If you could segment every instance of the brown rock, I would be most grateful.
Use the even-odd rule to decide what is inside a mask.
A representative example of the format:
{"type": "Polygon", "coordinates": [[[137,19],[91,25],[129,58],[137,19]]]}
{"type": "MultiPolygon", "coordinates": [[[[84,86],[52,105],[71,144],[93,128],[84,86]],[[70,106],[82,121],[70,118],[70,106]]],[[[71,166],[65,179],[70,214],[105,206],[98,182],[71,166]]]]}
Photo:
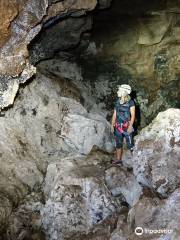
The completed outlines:
{"type": "Polygon", "coordinates": [[[18,12],[18,6],[17,1],[5,0],[1,0],[0,5],[0,37],[0,47],[2,47],[5,42],[6,41],[7,41],[10,36],[11,32],[11,30],[10,25],[14,18],[17,16],[18,12]]]}
{"type": "Polygon", "coordinates": [[[70,15],[74,13],[72,12],[77,12],[77,16],[79,13],[79,15],[83,14],[87,11],[90,11],[94,9],[97,3],[97,0],[93,0],[91,1],[87,0],[81,1],[83,0],[78,0],[74,1],[70,0],[66,0],[66,1],[57,2],[50,5],[48,9],[48,13],[44,21],[48,20],[48,19],[61,14],[64,15],[70,15]]]}

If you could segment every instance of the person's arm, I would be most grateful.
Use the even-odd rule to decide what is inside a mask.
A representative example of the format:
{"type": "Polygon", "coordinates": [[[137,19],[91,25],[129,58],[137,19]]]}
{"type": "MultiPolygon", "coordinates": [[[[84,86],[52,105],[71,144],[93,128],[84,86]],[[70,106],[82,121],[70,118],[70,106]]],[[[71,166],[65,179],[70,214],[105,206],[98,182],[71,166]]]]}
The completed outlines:
{"type": "Polygon", "coordinates": [[[135,118],[135,106],[131,106],[133,107],[130,107],[130,110],[131,118],[129,122],[128,133],[131,133],[133,131],[133,127],[132,129],[135,118]]]}
{"type": "Polygon", "coordinates": [[[116,110],[114,110],[111,123],[111,131],[114,132],[114,129],[116,121],[116,110]]]}

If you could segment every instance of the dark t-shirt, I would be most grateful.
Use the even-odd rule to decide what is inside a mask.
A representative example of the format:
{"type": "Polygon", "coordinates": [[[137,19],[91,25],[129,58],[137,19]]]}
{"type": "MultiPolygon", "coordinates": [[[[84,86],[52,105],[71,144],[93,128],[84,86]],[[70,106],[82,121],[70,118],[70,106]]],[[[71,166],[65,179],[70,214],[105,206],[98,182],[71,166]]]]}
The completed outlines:
{"type": "Polygon", "coordinates": [[[131,98],[127,103],[121,104],[120,103],[119,98],[115,103],[115,108],[117,115],[117,122],[122,123],[130,120],[131,115],[130,112],[130,108],[133,106],[135,106],[135,104],[133,100],[131,98]]]}

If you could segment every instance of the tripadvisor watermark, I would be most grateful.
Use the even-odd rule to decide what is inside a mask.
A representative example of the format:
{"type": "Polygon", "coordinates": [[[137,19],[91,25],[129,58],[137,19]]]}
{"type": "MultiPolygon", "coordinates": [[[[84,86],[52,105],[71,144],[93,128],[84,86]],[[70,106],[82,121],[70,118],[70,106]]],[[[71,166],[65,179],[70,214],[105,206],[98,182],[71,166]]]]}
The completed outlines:
{"type": "Polygon", "coordinates": [[[165,228],[161,229],[151,229],[139,227],[136,227],[135,230],[135,234],[138,236],[140,236],[144,234],[170,234],[174,231],[171,229],[163,229],[165,228]]]}

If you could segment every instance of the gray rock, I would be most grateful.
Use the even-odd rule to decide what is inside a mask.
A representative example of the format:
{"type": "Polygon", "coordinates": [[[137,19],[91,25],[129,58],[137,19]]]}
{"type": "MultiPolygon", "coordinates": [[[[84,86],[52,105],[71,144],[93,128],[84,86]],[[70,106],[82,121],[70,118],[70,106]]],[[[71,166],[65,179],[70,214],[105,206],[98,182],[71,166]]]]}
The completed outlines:
{"type": "Polygon", "coordinates": [[[110,126],[107,121],[103,120],[99,121],[82,116],[78,114],[68,114],[68,115],[64,117],[63,122],[64,121],[62,128],[61,135],[64,139],[66,143],[72,147],[74,149],[83,154],[85,154],[89,153],[93,146],[94,145],[96,145],[101,148],[108,151],[112,151],[113,149],[113,144],[111,140],[112,140],[110,132],[110,126]]]}
{"type": "Polygon", "coordinates": [[[130,239],[137,239],[140,238],[133,233],[136,227],[141,227],[144,232],[142,236],[146,239],[156,239],[160,240],[171,239],[178,239],[179,226],[180,216],[180,190],[178,189],[172,193],[166,200],[159,200],[158,198],[145,196],[129,211],[128,221],[131,228],[133,234],[130,239]],[[165,232],[158,233],[157,230],[163,231],[165,232]],[[150,231],[148,231],[151,230],[151,234],[150,231]]]}
{"type": "Polygon", "coordinates": [[[113,167],[106,170],[106,174],[105,177],[106,183],[111,192],[112,192],[113,196],[117,196],[121,194],[124,196],[128,204],[131,206],[135,205],[138,201],[142,192],[142,188],[138,183],[135,177],[132,172],[128,172],[127,169],[125,169],[121,167],[113,167]]]}
{"type": "MultiPolygon", "coordinates": [[[[91,233],[93,229],[97,224],[99,225],[107,219],[112,217],[117,211],[117,204],[114,200],[105,184],[103,175],[104,173],[103,169],[97,165],[96,161],[89,161],[82,158],[75,158],[73,159],[63,159],[58,163],[53,163],[48,166],[47,173],[45,180],[44,190],[46,198],[46,203],[41,212],[42,216],[43,227],[47,235],[47,239],[52,240],[59,240],[69,238],[80,239],[80,235],[91,233]]],[[[100,161],[104,161],[102,157],[100,161]]]]}
{"type": "Polygon", "coordinates": [[[180,182],[179,171],[179,155],[180,149],[179,145],[180,127],[179,123],[180,121],[180,109],[168,109],[167,111],[159,113],[157,117],[153,121],[150,125],[143,129],[137,137],[136,140],[134,157],[133,164],[134,173],[137,178],[137,180],[143,184],[152,188],[156,191],[164,196],[168,196],[172,192],[178,187],[180,182]]]}
{"type": "Polygon", "coordinates": [[[65,156],[71,158],[75,154],[84,153],[88,153],[95,144],[105,149],[109,149],[112,145],[110,141],[110,128],[105,118],[101,116],[92,115],[90,118],[85,108],[80,103],[73,99],[61,96],[61,85],[54,81],[42,75],[38,75],[30,84],[20,91],[13,108],[11,108],[2,115],[0,123],[1,130],[0,149],[0,162],[1,166],[0,175],[0,199],[6,203],[6,207],[1,207],[0,221],[3,227],[7,218],[11,215],[12,208],[19,203],[21,199],[25,197],[28,191],[33,191],[42,184],[48,163],[59,161],[65,156]],[[64,131],[68,123],[71,123],[70,132],[64,131]],[[87,136],[90,137],[83,141],[87,136]],[[87,123],[87,129],[84,128],[87,123]],[[96,134],[96,126],[98,131],[96,134]],[[74,118],[69,118],[74,115],[74,118]]]}

